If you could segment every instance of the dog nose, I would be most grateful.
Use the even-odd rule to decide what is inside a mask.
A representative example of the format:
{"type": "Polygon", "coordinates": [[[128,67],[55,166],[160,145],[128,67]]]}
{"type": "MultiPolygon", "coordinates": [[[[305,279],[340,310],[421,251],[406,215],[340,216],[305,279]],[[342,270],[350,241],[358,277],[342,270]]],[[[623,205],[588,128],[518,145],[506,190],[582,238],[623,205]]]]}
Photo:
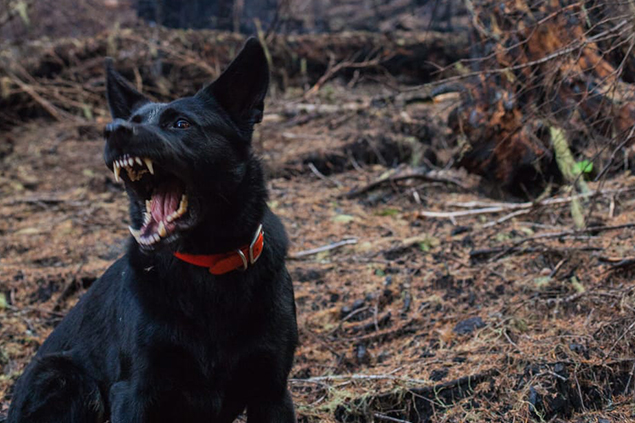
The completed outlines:
{"type": "Polygon", "coordinates": [[[112,123],[107,124],[104,130],[104,138],[109,139],[114,135],[129,135],[133,133],[132,125],[128,122],[122,119],[115,119],[112,123]]]}
{"type": "Polygon", "coordinates": [[[131,139],[136,133],[136,131],[133,124],[122,119],[115,119],[114,121],[106,125],[104,132],[104,137],[106,140],[107,144],[110,148],[119,149],[123,148],[131,139]]]}

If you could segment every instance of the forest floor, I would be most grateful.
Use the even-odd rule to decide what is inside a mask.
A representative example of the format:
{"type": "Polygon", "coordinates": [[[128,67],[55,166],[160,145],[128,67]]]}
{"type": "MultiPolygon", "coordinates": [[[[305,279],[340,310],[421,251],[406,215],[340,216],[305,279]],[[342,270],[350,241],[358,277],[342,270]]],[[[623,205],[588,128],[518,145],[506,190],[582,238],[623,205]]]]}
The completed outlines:
{"type": "MultiPolygon", "coordinates": [[[[382,183],[354,196],[346,194],[380,179],[418,171],[412,164],[443,165],[450,162],[453,146],[447,145],[446,118],[455,98],[449,96],[436,102],[414,101],[402,106],[376,100],[386,93],[379,86],[346,87],[335,83],[325,86],[313,100],[297,100],[297,93],[273,99],[253,143],[269,171],[270,208],[283,220],[291,240],[291,256],[287,264],[294,280],[300,335],[290,386],[301,422],[437,422],[528,421],[615,422],[635,419],[634,391],[635,283],[631,267],[635,262],[635,178],[625,174],[602,184],[589,183],[596,196],[587,199],[584,211],[589,229],[575,231],[566,191],[556,192],[533,205],[509,201],[476,177],[454,169],[439,170],[434,178],[410,178],[382,183]],[[342,241],[342,246],[310,255],[306,250],[342,241]],[[498,209],[481,211],[503,200],[498,209]],[[464,211],[464,216],[442,213],[464,211]]],[[[6,413],[11,396],[11,386],[41,343],[96,278],[123,253],[129,238],[126,194],[103,163],[101,129],[105,122],[68,124],[39,120],[21,124],[0,135],[7,140],[0,152],[0,415],[6,413]]]]}

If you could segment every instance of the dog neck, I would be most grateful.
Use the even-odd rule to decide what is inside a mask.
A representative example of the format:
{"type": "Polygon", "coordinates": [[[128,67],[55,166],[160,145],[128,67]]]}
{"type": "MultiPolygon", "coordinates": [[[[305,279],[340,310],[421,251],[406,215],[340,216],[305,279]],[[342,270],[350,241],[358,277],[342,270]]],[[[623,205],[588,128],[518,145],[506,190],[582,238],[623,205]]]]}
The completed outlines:
{"type": "Polygon", "coordinates": [[[178,251],[190,254],[214,254],[223,253],[237,249],[251,242],[255,232],[261,223],[267,207],[267,193],[263,180],[262,169],[257,159],[249,160],[242,182],[229,194],[217,199],[218,207],[208,211],[205,219],[195,228],[189,232],[177,249],[178,251]]]}

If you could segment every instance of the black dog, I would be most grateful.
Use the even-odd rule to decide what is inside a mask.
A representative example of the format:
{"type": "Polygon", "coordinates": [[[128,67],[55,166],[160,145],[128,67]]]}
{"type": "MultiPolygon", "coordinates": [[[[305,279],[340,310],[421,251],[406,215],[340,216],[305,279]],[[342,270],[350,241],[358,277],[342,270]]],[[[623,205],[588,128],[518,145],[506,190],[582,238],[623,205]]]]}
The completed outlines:
{"type": "Polygon", "coordinates": [[[130,199],[131,231],[133,235],[126,255],[111,266],[81,299],[47,339],[16,385],[7,422],[11,423],[111,422],[116,423],[198,422],[231,423],[246,409],[249,423],[297,421],[286,383],[297,341],[297,332],[292,284],[284,262],[288,244],[282,224],[266,205],[267,195],[261,165],[250,149],[253,125],[261,121],[269,77],[266,56],[257,40],[249,39],[238,56],[217,80],[193,96],[162,105],[148,101],[107,64],[107,95],[114,121],[106,127],[105,162],[118,179],[123,179],[130,199]]]}

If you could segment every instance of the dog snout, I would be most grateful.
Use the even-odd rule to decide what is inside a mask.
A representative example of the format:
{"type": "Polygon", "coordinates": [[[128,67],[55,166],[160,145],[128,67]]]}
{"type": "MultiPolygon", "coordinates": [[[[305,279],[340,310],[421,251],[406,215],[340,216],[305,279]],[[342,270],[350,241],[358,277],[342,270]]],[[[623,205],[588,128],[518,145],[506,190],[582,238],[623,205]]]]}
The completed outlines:
{"type": "Polygon", "coordinates": [[[105,126],[104,133],[104,137],[111,147],[116,148],[122,148],[131,137],[135,135],[136,129],[133,124],[121,119],[117,119],[105,126]]]}
{"type": "Polygon", "coordinates": [[[107,139],[115,135],[127,135],[132,134],[133,131],[132,124],[122,119],[117,119],[112,122],[106,125],[104,132],[104,137],[107,139]]]}

